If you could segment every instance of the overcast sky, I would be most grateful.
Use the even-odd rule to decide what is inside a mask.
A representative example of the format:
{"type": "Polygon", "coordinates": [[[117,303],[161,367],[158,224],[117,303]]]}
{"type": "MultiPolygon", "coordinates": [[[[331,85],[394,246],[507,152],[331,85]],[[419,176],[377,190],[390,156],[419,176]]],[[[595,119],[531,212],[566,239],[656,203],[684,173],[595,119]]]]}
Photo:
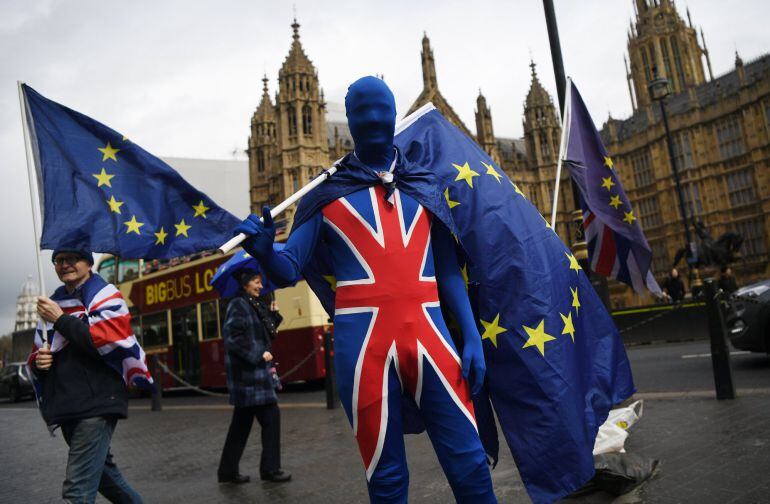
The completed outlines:
{"type": "MultiPolygon", "coordinates": [[[[270,78],[271,95],[275,93],[277,73],[291,43],[292,1],[262,0],[214,2],[170,0],[163,1],[5,0],[0,5],[0,155],[4,176],[0,189],[0,229],[4,238],[0,256],[0,335],[12,331],[16,296],[27,275],[35,273],[33,236],[16,80],[25,81],[43,95],[86,114],[129,136],[133,141],[156,155],[227,159],[246,146],[250,118],[260,99],[263,72],[270,78]]],[[[530,83],[529,59],[532,55],[545,88],[556,97],[542,3],[538,0],[446,0],[328,1],[296,0],[302,45],[315,65],[328,101],[342,103],[348,83],[365,74],[382,73],[395,94],[400,115],[404,113],[421,91],[420,44],[424,30],[431,39],[440,89],[469,128],[475,132],[474,109],[479,87],[491,106],[497,136],[520,136],[523,101],[530,83]]],[[[555,0],[567,74],[575,79],[597,124],[609,115],[626,118],[631,109],[623,68],[629,19],[633,13],[632,0],[555,0]]],[[[689,5],[694,23],[705,31],[715,73],[720,74],[732,69],[736,47],[746,62],[770,50],[770,33],[766,27],[770,8],[765,0],[678,0],[681,13],[689,5]]],[[[57,285],[50,262],[45,260],[48,293],[57,285]]]]}

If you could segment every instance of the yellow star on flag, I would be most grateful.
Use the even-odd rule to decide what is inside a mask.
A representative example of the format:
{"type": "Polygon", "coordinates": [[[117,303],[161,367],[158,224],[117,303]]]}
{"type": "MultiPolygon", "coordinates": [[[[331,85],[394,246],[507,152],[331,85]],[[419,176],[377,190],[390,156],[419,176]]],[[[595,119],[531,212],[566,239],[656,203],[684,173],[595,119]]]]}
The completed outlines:
{"type": "Polygon", "coordinates": [[[614,207],[616,210],[622,203],[619,195],[611,195],[609,205],[614,207]]]}
{"type": "Polygon", "coordinates": [[[613,161],[612,160],[609,156],[604,156],[604,165],[608,167],[608,168],[612,170],[614,165],[613,161]]]}
{"type": "Polygon", "coordinates": [[[110,142],[107,142],[106,148],[99,148],[97,149],[103,153],[103,157],[102,161],[106,161],[107,159],[111,159],[117,162],[116,153],[120,151],[120,149],[116,149],[111,146],[110,142]]]}
{"type": "Polygon", "coordinates": [[[195,211],[194,217],[197,217],[202,216],[206,219],[206,215],[205,212],[209,210],[210,210],[210,208],[205,206],[202,200],[200,200],[199,204],[192,207],[195,211]]]}
{"type": "Polygon", "coordinates": [[[511,183],[515,190],[515,192],[522,196],[526,198],[525,194],[519,188],[512,180],[511,183]]]}
{"type": "Polygon", "coordinates": [[[497,346],[497,335],[507,331],[504,327],[499,326],[499,322],[500,314],[498,313],[492,322],[488,322],[483,320],[480,320],[484,328],[484,332],[482,336],[482,340],[489,339],[496,348],[497,346]]]}
{"type": "Polygon", "coordinates": [[[559,313],[564,323],[564,327],[561,334],[570,334],[573,344],[574,342],[574,337],[575,329],[573,324],[571,315],[571,311],[566,315],[559,313]]]}
{"type": "Polygon", "coordinates": [[[182,218],[179,224],[173,224],[176,228],[176,232],[175,236],[179,236],[182,235],[186,237],[189,237],[187,233],[187,232],[191,227],[192,226],[186,224],[184,218],[182,218]]]}
{"type": "Polygon", "coordinates": [[[486,163],[487,162],[482,161],[481,163],[487,168],[486,174],[495,177],[499,184],[502,177],[495,169],[494,166],[486,163]]]}
{"type": "Polygon", "coordinates": [[[332,291],[336,291],[336,283],[337,285],[336,277],[332,275],[323,275],[323,277],[330,285],[330,287],[332,291]]]}
{"type": "Polygon", "coordinates": [[[133,232],[139,235],[140,233],[140,227],[145,224],[137,221],[135,215],[132,215],[132,219],[123,223],[127,226],[126,234],[133,232]]]}
{"type": "Polygon", "coordinates": [[[451,200],[449,194],[448,187],[444,190],[444,195],[450,209],[454,208],[456,206],[460,205],[460,203],[455,201],[451,200]]]}
{"type": "Polygon", "coordinates": [[[527,348],[533,346],[535,346],[544,358],[545,343],[557,339],[546,333],[544,327],[544,318],[534,329],[526,326],[522,326],[529,338],[522,348],[527,348]]]}
{"type": "Polygon", "coordinates": [[[471,169],[468,162],[465,162],[462,166],[452,163],[453,167],[454,167],[458,170],[458,174],[455,181],[465,180],[472,189],[473,186],[472,178],[480,176],[479,173],[471,169]]]}
{"type": "Polygon", "coordinates": [[[573,298],[571,306],[575,308],[576,312],[576,314],[579,314],[579,309],[581,305],[579,300],[578,293],[578,288],[572,289],[570,286],[570,290],[573,298]]]}
{"type": "Polygon", "coordinates": [[[121,214],[121,212],[120,207],[125,203],[115,200],[114,196],[110,196],[112,197],[108,200],[106,200],[109,206],[111,211],[115,213],[121,214]]]}
{"type": "Polygon", "coordinates": [[[624,216],[623,221],[627,222],[630,226],[634,223],[632,222],[637,219],[633,214],[633,210],[632,210],[628,212],[624,212],[624,216]]]}
{"type": "Polygon", "coordinates": [[[570,264],[569,268],[576,271],[577,274],[581,269],[581,268],[578,261],[573,254],[565,252],[565,254],[569,260],[570,264]]]}
{"type": "Polygon", "coordinates": [[[97,187],[102,187],[100,186],[105,185],[111,188],[111,178],[115,177],[115,175],[107,174],[104,168],[102,168],[100,174],[92,174],[93,177],[97,179],[98,183],[97,187]]]}
{"type": "Polygon", "coordinates": [[[610,177],[602,178],[602,183],[601,187],[603,187],[607,189],[607,190],[611,190],[612,186],[616,185],[615,184],[612,180],[612,179],[611,175],[610,177]]]}
{"type": "Polygon", "coordinates": [[[161,227],[159,231],[159,232],[153,234],[156,236],[156,240],[155,245],[161,245],[165,244],[165,240],[168,234],[169,233],[165,232],[163,227],[161,227]]]}

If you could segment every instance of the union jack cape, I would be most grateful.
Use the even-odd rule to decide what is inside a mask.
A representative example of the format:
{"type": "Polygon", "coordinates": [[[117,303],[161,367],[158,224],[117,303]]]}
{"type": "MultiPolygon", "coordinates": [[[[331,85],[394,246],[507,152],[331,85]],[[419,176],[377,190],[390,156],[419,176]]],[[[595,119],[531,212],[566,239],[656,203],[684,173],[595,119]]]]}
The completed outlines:
{"type": "MultiPolygon", "coordinates": [[[[153,381],[145,362],[145,353],[134,336],[130,321],[128,306],[119,290],[96,273],[92,273],[90,278],[74,293],[69,294],[64,286],[59,287],[50,298],[61,307],[65,314],[77,317],[89,324],[91,336],[94,346],[106,364],[120,374],[127,385],[131,383],[144,388],[152,388],[153,381]]],[[[27,362],[39,400],[39,383],[34,372],[34,362],[38,351],[44,344],[42,336],[42,323],[38,323],[32,350],[27,362]]],[[[51,350],[54,354],[64,348],[69,342],[65,337],[55,330],[52,323],[46,323],[47,340],[51,350]]]]}

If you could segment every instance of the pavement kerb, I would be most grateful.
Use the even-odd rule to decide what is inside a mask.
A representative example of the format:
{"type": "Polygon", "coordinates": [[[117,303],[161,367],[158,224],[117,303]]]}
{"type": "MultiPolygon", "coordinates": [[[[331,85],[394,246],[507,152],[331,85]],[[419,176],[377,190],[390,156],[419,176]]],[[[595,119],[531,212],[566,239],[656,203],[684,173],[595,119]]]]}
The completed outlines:
{"type": "MultiPolygon", "coordinates": [[[[636,400],[640,399],[649,400],[684,399],[693,398],[691,399],[712,398],[716,399],[716,392],[713,390],[694,390],[692,391],[649,392],[643,393],[637,393],[629,400],[636,400]]],[[[770,388],[746,388],[742,389],[736,389],[735,394],[737,399],[743,396],[763,396],[770,395],[770,388]]]]}

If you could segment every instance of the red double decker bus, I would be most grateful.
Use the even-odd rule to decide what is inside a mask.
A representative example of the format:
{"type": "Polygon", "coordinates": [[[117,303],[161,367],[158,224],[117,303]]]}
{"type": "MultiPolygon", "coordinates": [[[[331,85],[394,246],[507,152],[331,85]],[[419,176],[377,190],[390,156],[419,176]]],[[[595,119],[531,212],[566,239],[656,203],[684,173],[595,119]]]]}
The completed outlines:
{"type": "MultiPolygon", "coordinates": [[[[222,331],[227,301],[222,299],[209,283],[219,265],[228,260],[234,252],[224,255],[211,255],[164,266],[156,261],[125,260],[107,255],[101,256],[96,269],[106,280],[115,284],[126,299],[131,312],[134,332],[148,355],[159,357],[172,372],[191,385],[207,388],[226,388],[222,331]]],[[[275,297],[284,318],[272,347],[281,379],[288,382],[317,380],[325,377],[323,346],[323,334],[331,328],[326,314],[317,298],[304,280],[292,287],[275,291],[275,297]]],[[[165,389],[181,386],[170,375],[164,374],[161,385],[165,389]]]]}

